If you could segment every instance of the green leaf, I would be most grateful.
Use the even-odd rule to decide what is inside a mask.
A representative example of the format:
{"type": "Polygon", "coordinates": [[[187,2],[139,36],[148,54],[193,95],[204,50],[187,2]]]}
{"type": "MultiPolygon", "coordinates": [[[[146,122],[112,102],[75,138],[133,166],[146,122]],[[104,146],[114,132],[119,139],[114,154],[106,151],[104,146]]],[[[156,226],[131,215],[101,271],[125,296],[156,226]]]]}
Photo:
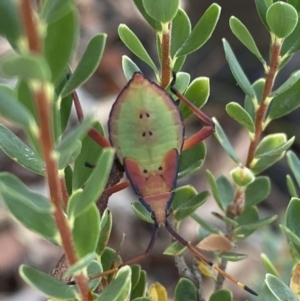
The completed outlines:
{"type": "Polygon", "coordinates": [[[42,6],[41,17],[45,22],[49,24],[58,20],[64,16],[68,13],[69,13],[72,8],[72,7],[74,0],[68,0],[64,1],[56,0],[49,0],[44,2],[42,6]]]}
{"type": "Polygon", "coordinates": [[[227,209],[228,205],[232,202],[234,197],[234,193],[232,185],[228,179],[225,176],[221,175],[217,177],[216,181],[218,192],[220,196],[221,200],[225,210],[227,209]]]}
{"type": "Polygon", "coordinates": [[[64,273],[63,278],[65,278],[65,279],[73,275],[75,275],[85,271],[90,263],[96,258],[96,254],[94,253],[89,253],[84,256],[85,257],[80,258],[77,262],[69,267],[64,273]]]}
{"type": "Polygon", "coordinates": [[[144,18],[153,29],[157,32],[163,31],[162,30],[162,28],[161,23],[151,17],[146,11],[144,6],[143,1],[139,0],[133,0],[133,1],[135,5],[138,9],[144,18]]]}
{"type": "Polygon", "coordinates": [[[300,78],[300,71],[296,71],[290,76],[286,82],[285,82],[278,88],[270,94],[269,95],[268,97],[275,97],[279,95],[285,91],[291,88],[300,78]]]}
{"type": "MultiPolygon", "coordinates": [[[[75,190],[82,187],[93,172],[93,168],[85,167],[85,162],[93,166],[94,166],[102,152],[102,148],[87,134],[82,141],[81,153],[79,155],[76,159],[75,162],[73,176],[73,189],[75,190]]],[[[99,122],[94,122],[93,127],[100,135],[103,135],[103,129],[99,122]]]]}
{"type": "Polygon", "coordinates": [[[66,299],[71,300],[69,299],[74,299],[77,293],[75,287],[67,285],[67,284],[60,281],[56,279],[48,274],[44,273],[26,265],[21,265],[19,271],[22,278],[26,283],[42,292],[47,296],[64,300],[66,299]]]}
{"type": "Polygon", "coordinates": [[[151,214],[139,201],[135,201],[131,203],[131,205],[136,215],[141,219],[147,222],[152,224],[154,223],[152,217],[151,219],[151,214]]]}
{"type": "Polygon", "coordinates": [[[0,147],[11,159],[15,161],[22,166],[28,169],[37,174],[44,175],[45,170],[44,169],[44,164],[41,159],[40,160],[32,149],[31,149],[21,140],[12,132],[4,126],[0,124],[0,147]]]}
{"type": "MultiPolygon", "coordinates": [[[[142,73],[138,67],[128,56],[124,55],[122,57],[122,66],[125,77],[128,82],[132,77],[133,77],[134,73],[138,72],[142,73]]],[[[140,0],[139,2],[141,2],[140,0]]]]}
{"type": "Polygon", "coordinates": [[[284,38],[291,34],[295,28],[297,24],[298,20],[298,14],[295,8],[288,4],[281,1],[272,4],[267,10],[266,19],[270,29],[278,38],[284,38]]]}
{"type": "Polygon", "coordinates": [[[255,177],[252,171],[248,168],[244,166],[238,166],[236,167],[230,171],[230,175],[235,184],[236,184],[241,187],[245,187],[254,181],[255,177]]]}
{"type": "Polygon", "coordinates": [[[276,215],[270,217],[266,217],[257,221],[246,224],[236,228],[237,231],[241,231],[243,232],[249,230],[256,230],[270,224],[271,223],[276,220],[278,216],[276,215]]]}
{"type": "MultiPolygon", "coordinates": [[[[286,227],[298,237],[300,237],[300,226],[299,222],[300,206],[300,199],[296,198],[292,198],[287,208],[285,220],[286,220],[286,227]]],[[[300,248],[300,246],[296,245],[298,244],[293,243],[295,247],[299,254],[300,248]]]]}
{"type": "Polygon", "coordinates": [[[288,151],[286,155],[287,157],[287,161],[289,166],[292,171],[295,178],[299,187],[300,187],[300,161],[297,157],[294,152],[290,151],[288,151]]]}
{"type": "Polygon", "coordinates": [[[266,19],[266,15],[268,7],[267,6],[265,2],[265,0],[255,0],[255,3],[257,11],[262,22],[263,23],[267,30],[269,30],[269,26],[266,19]]]}
{"type": "Polygon", "coordinates": [[[211,188],[212,194],[217,204],[222,211],[225,211],[226,209],[226,207],[223,203],[221,197],[221,195],[218,188],[217,182],[215,178],[212,173],[208,170],[206,170],[206,177],[208,181],[211,188]]]}
{"type": "MultiPolygon", "coordinates": [[[[205,105],[210,94],[209,78],[205,77],[199,77],[192,81],[185,93],[185,97],[199,109],[205,105]]],[[[182,118],[185,119],[194,113],[185,105],[186,104],[180,103],[179,107],[182,114],[182,118]]]]}
{"type": "Polygon", "coordinates": [[[287,57],[290,56],[296,52],[300,49],[300,22],[298,22],[294,30],[288,37],[284,39],[281,49],[280,55],[283,57],[283,56],[287,57]]]}
{"type": "Polygon", "coordinates": [[[139,281],[141,273],[141,266],[136,264],[131,266],[132,274],[131,280],[132,286],[132,291],[135,288],[139,281]]]}
{"type": "Polygon", "coordinates": [[[5,36],[9,42],[15,50],[19,48],[20,41],[22,37],[23,32],[22,31],[22,27],[19,8],[19,4],[17,2],[13,1],[0,1],[0,9],[1,13],[0,24],[0,35],[5,36]]]}
{"type": "Polygon", "coordinates": [[[206,156],[206,149],[205,144],[202,142],[188,149],[183,151],[180,156],[179,167],[178,172],[178,176],[181,177],[185,176],[196,169],[200,168],[202,165],[206,156]]]}
{"type": "Polygon", "coordinates": [[[247,47],[249,51],[253,53],[261,62],[264,66],[266,63],[258,49],[254,40],[252,36],[248,30],[245,26],[240,20],[235,17],[231,17],[229,22],[230,26],[231,29],[233,33],[241,42],[243,44],[247,47]]]}
{"type": "Polygon", "coordinates": [[[188,73],[184,72],[178,72],[176,75],[176,77],[175,88],[182,94],[186,89],[190,81],[190,75],[188,73]]]}
{"type": "Polygon", "coordinates": [[[239,164],[241,163],[238,157],[228,139],[225,133],[222,128],[218,122],[216,118],[211,119],[214,121],[215,125],[215,134],[214,134],[216,138],[225,151],[231,158],[233,161],[239,164]]]}
{"type": "Polygon", "coordinates": [[[267,256],[266,254],[262,253],[260,256],[263,264],[267,272],[268,273],[269,273],[277,277],[279,277],[279,274],[277,270],[271,261],[267,256]]]}
{"type": "Polygon", "coordinates": [[[96,204],[92,204],[84,213],[76,217],[74,222],[74,226],[72,230],[73,239],[75,247],[76,252],[79,258],[83,257],[89,253],[95,252],[97,246],[100,232],[100,219],[98,210],[96,204]]]}
{"type": "Polygon", "coordinates": [[[271,120],[279,118],[288,114],[298,108],[300,104],[299,92],[300,86],[300,80],[298,80],[293,86],[279,95],[275,97],[272,101],[270,110],[268,115],[268,119],[272,119],[271,120]]]}
{"type": "Polygon", "coordinates": [[[106,39],[107,34],[98,34],[93,37],[89,42],[85,51],[75,70],[61,92],[61,96],[64,97],[71,93],[73,91],[87,81],[89,77],[93,74],[99,65],[101,60],[105,45],[106,39]]]}
{"type": "Polygon", "coordinates": [[[112,216],[109,210],[107,209],[106,209],[103,214],[101,218],[100,225],[100,230],[98,244],[96,249],[96,253],[100,256],[103,252],[108,242],[110,236],[112,225],[112,216]]]}
{"type": "Polygon", "coordinates": [[[173,58],[176,52],[183,44],[189,35],[191,31],[191,24],[189,18],[183,9],[179,8],[175,17],[172,22],[171,43],[171,51],[170,53],[172,58],[173,58]]]}
{"type": "Polygon", "coordinates": [[[207,199],[209,195],[209,192],[207,191],[203,191],[195,196],[189,200],[185,202],[184,199],[182,205],[179,206],[174,213],[175,220],[177,221],[181,221],[187,217],[189,216],[202,205],[204,204],[207,199]]]}
{"type": "Polygon", "coordinates": [[[131,293],[130,300],[132,300],[138,297],[146,296],[145,295],[147,287],[147,276],[146,272],[142,270],[140,274],[140,277],[138,282],[136,286],[132,291],[131,293]]]}
{"type": "Polygon", "coordinates": [[[207,9],[190,34],[183,44],[178,50],[175,54],[176,58],[183,55],[186,55],[195,51],[204,45],[211,36],[219,19],[221,9],[220,6],[214,3],[207,9]]]}
{"type": "Polygon", "coordinates": [[[219,207],[222,211],[226,211],[228,206],[233,200],[234,195],[232,186],[230,182],[229,182],[227,178],[221,175],[216,180],[212,173],[208,170],[206,170],[206,176],[211,188],[212,193],[219,207]]]}
{"type": "Polygon", "coordinates": [[[142,0],[145,10],[150,17],[162,23],[167,23],[173,20],[176,15],[179,7],[179,0],[166,0],[162,1],[158,0],[142,0]]]}
{"type": "Polygon", "coordinates": [[[297,245],[298,249],[300,246],[300,237],[297,235],[292,231],[283,225],[279,225],[281,229],[285,234],[288,239],[295,245],[297,245]]]}
{"type": "Polygon", "coordinates": [[[114,267],[116,263],[118,263],[122,262],[121,258],[120,257],[116,252],[116,251],[108,247],[106,247],[101,256],[101,261],[103,268],[104,272],[105,271],[112,269],[112,267],[114,267]]]}
{"type": "Polygon", "coordinates": [[[90,118],[84,118],[83,122],[77,125],[78,126],[74,129],[68,134],[60,141],[58,143],[55,147],[56,152],[58,152],[58,165],[60,170],[65,168],[66,166],[75,161],[76,157],[79,155],[81,147],[81,143],[80,141],[87,132],[90,127],[91,127],[92,123],[92,119],[90,118]]]}
{"type": "Polygon", "coordinates": [[[50,209],[52,208],[51,205],[46,203],[46,199],[30,191],[15,177],[6,173],[1,173],[0,184],[0,193],[7,208],[16,219],[29,229],[39,234],[48,239],[53,238],[58,235],[58,231],[53,217],[50,209]],[[25,194],[25,195],[18,193],[18,191],[25,194]],[[37,204],[40,200],[41,204],[37,204]],[[28,199],[31,197],[33,199],[28,199]]]}
{"type": "Polygon", "coordinates": [[[259,144],[256,150],[255,154],[255,158],[262,158],[268,156],[274,156],[279,154],[285,151],[291,146],[294,141],[294,137],[293,137],[287,141],[286,138],[287,140],[286,134],[282,133],[277,133],[279,134],[271,134],[267,136],[265,136],[259,144]]]}
{"type": "Polygon", "coordinates": [[[63,76],[73,53],[75,46],[78,34],[78,25],[77,14],[74,7],[70,11],[61,18],[54,22],[48,25],[47,32],[46,36],[44,40],[44,49],[45,57],[50,67],[52,75],[51,79],[52,83],[57,83],[63,76]]]}
{"type": "Polygon", "coordinates": [[[1,193],[4,197],[7,196],[10,198],[16,199],[18,202],[22,202],[25,206],[26,205],[32,209],[42,213],[45,212],[51,213],[54,209],[51,203],[48,199],[41,195],[27,188],[27,186],[18,178],[12,174],[3,171],[0,175],[0,182],[4,188],[1,193]]]}
{"type": "Polygon", "coordinates": [[[254,123],[251,117],[244,108],[239,105],[239,104],[235,102],[231,102],[226,105],[226,110],[229,116],[233,118],[235,120],[242,126],[246,128],[249,132],[253,133],[255,132],[255,128],[254,123]]]}
{"type": "Polygon", "coordinates": [[[269,194],[270,192],[270,181],[268,177],[263,176],[261,177],[256,177],[254,181],[246,187],[245,194],[245,205],[246,207],[253,206],[264,200],[269,194]]]}
{"type": "Polygon", "coordinates": [[[29,112],[33,115],[36,122],[38,119],[38,117],[35,104],[35,100],[32,92],[29,87],[29,83],[27,81],[19,80],[17,86],[17,96],[20,103],[26,107],[29,112]]]}
{"type": "Polygon", "coordinates": [[[286,182],[290,196],[293,197],[298,197],[298,195],[296,189],[296,188],[292,179],[290,175],[286,175],[286,182]]]}
{"type": "Polygon", "coordinates": [[[178,188],[176,188],[174,197],[172,201],[172,209],[176,212],[177,209],[183,204],[194,197],[197,196],[198,192],[197,191],[193,186],[189,185],[186,185],[178,188]]]}
{"type": "Polygon", "coordinates": [[[277,162],[278,161],[283,157],[285,153],[283,152],[276,155],[262,157],[262,158],[256,160],[256,159],[253,160],[250,165],[251,169],[254,174],[258,174],[260,173],[277,162]]]}
{"type": "Polygon", "coordinates": [[[143,61],[151,67],[153,71],[157,74],[158,72],[157,68],[144,47],[136,35],[124,24],[120,24],[118,28],[119,37],[129,50],[132,52],[143,61]]]}
{"type": "Polygon", "coordinates": [[[26,108],[25,106],[20,103],[17,99],[13,90],[4,85],[0,85],[0,114],[6,119],[35,132],[37,131],[37,127],[34,118],[26,108]]]}
{"type": "Polygon", "coordinates": [[[25,80],[29,80],[33,79],[43,81],[48,81],[51,77],[51,73],[48,65],[46,61],[43,57],[37,55],[25,54],[20,55],[14,54],[5,56],[0,63],[0,73],[9,78],[13,77],[17,77],[25,80]]]}
{"type": "Polygon", "coordinates": [[[73,171],[71,167],[72,166],[67,166],[64,170],[64,175],[66,186],[67,191],[68,195],[71,195],[72,193],[72,183],[73,171]]]}
{"type": "Polygon", "coordinates": [[[212,294],[209,300],[210,301],[232,301],[232,292],[228,290],[222,289],[220,289],[212,294]]]}
{"type": "Polygon", "coordinates": [[[230,46],[227,41],[223,38],[223,45],[226,57],[232,73],[235,79],[245,94],[249,96],[252,99],[256,98],[255,97],[255,92],[244,72],[243,70],[240,66],[230,46]]]}
{"type": "Polygon", "coordinates": [[[264,89],[265,81],[264,79],[260,79],[256,81],[252,84],[252,85],[256,95],[256,97],[255,99],[251,99],[248,95],[245,96],[244,107],[245,109],[251,117],[254,123],[256,117],[255,115],[258,108],[258,104],[261,102],[263,90],[264,89]]]}
{"type": "Polygon", "coordinates": [[[235,229],[235,236],[237,237],[239,236],[246,237],[252,234],[255,230],[253,229],[247,229],[243,228],[243,226],[247,226],[249,223],[250,225],[252,224],[258,221],[259,221],[259,217],[257,208],[254,206],[250,207],[246,207],[236,220],[238,222],[239,226],[239,228],[237,229],[235,229]]]}
{"type": "Polygon", "coordinates": [[[145,297],[139,297],[132,300],[133,301],[151,301],[149,298],[145,297]]]}
{"type": "MultiPolygon", "coordinates": [[[[89,277],[92,276],[102,273],[103,271],[101,264],[98,261],[94,260],[92,261],[91,261],[87,268],[87,272],[89,277]]],[[[93,291],[100,286],[101,277],[98,277],[88,282],[90,290],[93,291]]]]}
{"type": "Polygon", "coordinates": [[[186,246],[185,246],[178,241],[176,241],[172,243],[164,250],[163,255],[177,256],[181,255],[184,252],[186,248],[186,246]]]}
{"type": "Polygon", "coordinates": [[[176,57],[173,62],[172,65],[173,66],[172,69],[173,71],[178,72],[180,71],[186,59],[186,55],[184,55],[177,58],[178,57],[176,57]]]}
{"type": "Polygon", "coordinates": [[[248,255],[238,253],[230,252],[224,252],[219,254],[218,253],[218,257],[221,257],[223,259],[228,260],[226,261],[236,262],[244,259],[248,257],[248,255]]]}
{"type": "Polygon", "coordinates": [[[103,191],[105,187],[112,164],[114,155],[114,150],[110,148],[107,148],[102,151],[100,158],[99,158],[91,176],[87,182],[84,188],[83,192],[79,198],[75,198],[73,202],[69,201],[68,206],[68,215],[72,215],[75,217],[79,215],[84,213],[85,210],[89,209],[89,206],[96,201],[103,191]]]}
{"type": "Polygon", "coordinates": [[[183,300],[196,301],[198,300],[197,295],[197,290],[193,282],[185,278],[181,278],[177,284],[175,289],[174,296],[174,301],[181,301],[183,300]]]}
{"type": "Polygon", "coordinates": [[[273,294],[277,299],[281,301],[283,300],[294,301],[298,301],[298,299],[296,296],[286,284],[273,275],[267,273],[265,281],[268,287],[273,294]]]}
{"type": "Polygon", "coordinates": [[[294,7],[297,11],[299,14],[300,10],[300,4],[299,0],[288,0],[287,3],[288,3],[294,7]]]}
{"type": "Polygon", "coordinates": [[[194,212],[191,216],[197,223],[210,233],[218,234],[222,235],[222,232],[217,228],[211,225],[203,219],[198,215],[195,213],[194,212]]]}

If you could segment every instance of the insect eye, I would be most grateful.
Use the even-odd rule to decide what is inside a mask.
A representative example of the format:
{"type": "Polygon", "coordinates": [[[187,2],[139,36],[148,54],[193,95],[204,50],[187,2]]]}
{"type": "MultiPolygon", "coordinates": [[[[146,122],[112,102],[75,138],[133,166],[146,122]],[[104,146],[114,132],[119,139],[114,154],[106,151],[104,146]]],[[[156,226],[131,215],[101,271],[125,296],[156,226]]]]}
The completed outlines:
{"type": "Polygon", "coordinates": [[[148,171],[149,170],[144,169],[143,172],[144,173],[146,174],[148,171]]]}
{"type": "Polygon", "coordinates": [[[148,113],[145,114],[147,115],[145,116],[150,117],[150,114],[148,113]]]}
{"type": "Polygon", "coordinates": [[[163,170],[162,166],[161,166],[157,169],[161,171],[162,170],[163,170]]]}

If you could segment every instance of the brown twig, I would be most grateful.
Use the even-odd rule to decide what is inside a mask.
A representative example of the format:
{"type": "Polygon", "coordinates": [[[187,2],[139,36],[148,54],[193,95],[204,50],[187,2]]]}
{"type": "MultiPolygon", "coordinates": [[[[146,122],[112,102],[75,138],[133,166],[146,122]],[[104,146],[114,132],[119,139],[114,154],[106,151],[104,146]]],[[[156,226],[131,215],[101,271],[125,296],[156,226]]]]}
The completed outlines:
{"type": "Polygon", "coordinates": [[[162,57],[162,75],[161,84],[162,88],[166,88],[169,84],[171,75],[170,62],[170,53],[171,33],[171,21],[168,25],[168,30],[162,34],[162,41],[161,45],[162,57]]]}
{"type": "MultiPolygon", "coordinates": [[[[61,236],[62,244],[63,247],[70,265],[75,264],[78,260],[74,248],[71,231],[68,225],[62,206],[62,197],[61,184],[59,179],[57,165],[53,155],[54,147],[51,122],[51,101],[47,97],[46,88],[44,83],[41,83],[39,88],[34,91],[34,97],[35,99],[39,122],[39,136],[46,167],[47,180],[50,193],[51,200],[55,207],[54,217],[61,236]]],[[[32,13],[31,0],[21,0],[21,15],[28,41],[29,51],[36,53],[41,54],[41,44],[38,32],[38,27],[32,13]]],[[[89,289],[87,280],[82,273],[75,277],[75,278],[83,301],[92,301],[93,299],[92,295],[89,289]]]]}
{"type": "MultiPolygon", "coordinates": [[[[261,99],[258,110],[256,111],[255,126],[255,131],[253,140],[250,143],[247,156],[246,164],[245,166],[251,169],[251,163],[254,158],[255,152],[260,141],[261,135],[263,131],[263,126],[265,115],[268,109],[268,104],[266,100],[268,96],[272,91],[272,89],[276,76],[280,58],[280,54],[281,44],[277,44],[275,40],[272,46],[270,60],[269,71],[266,75],[266,79],[261,99]]],[[[227,209],[226,216],[234,219],[236,217],[242,213],[244,209],[245,189],[237,189],[235,194],[233,202],[229,205],[227,209]]],[[[216,283],[215,290],[222,288],[224,280],[223,276],[219,274],[216,283]]],[[[227,238],[232,240],[234,227],[231,225],[227,225],[227,238]]],[[[223,270],[226,268],[227,262],[226,260],[222,259],[220,266],[223,270]]]]}

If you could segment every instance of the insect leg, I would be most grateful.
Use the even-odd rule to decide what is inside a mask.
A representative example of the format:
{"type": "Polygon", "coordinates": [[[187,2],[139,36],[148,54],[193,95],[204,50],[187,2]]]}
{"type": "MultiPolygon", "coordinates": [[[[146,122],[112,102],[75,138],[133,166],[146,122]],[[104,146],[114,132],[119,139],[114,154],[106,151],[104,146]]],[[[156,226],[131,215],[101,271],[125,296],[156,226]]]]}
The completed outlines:
{"type": "Polygon", "coordinates": [[[188,248],[196,257],[198,259],[210,266],[214,269],[220,274],[234,283],[248,292],[256,296],[258,295],[257,293],[250,288],[233,277],[232,276],[221,269],[220,269],[218,265],[213,263],[202,254],[193,246],[176,232],[170,225],[166,220],[165,225],[165,226],[169,233],[175,238],[182,244],[188,248]]]}
{"type": "Polygon", "coordinates": [[[173,79],[170,86],[171,91],[175,94],[177,98],[191,109],[194,114],[207,124],[206,126],[205,126],[195,134],[184,141],[183,150],[187,149],[197,144],[205,139],[212,134],[215,130],[215,125],[212,119],[209,117],[192,103],[174,87],[176,79],[176,74],[177,73],[173,72],[173,79]]]}

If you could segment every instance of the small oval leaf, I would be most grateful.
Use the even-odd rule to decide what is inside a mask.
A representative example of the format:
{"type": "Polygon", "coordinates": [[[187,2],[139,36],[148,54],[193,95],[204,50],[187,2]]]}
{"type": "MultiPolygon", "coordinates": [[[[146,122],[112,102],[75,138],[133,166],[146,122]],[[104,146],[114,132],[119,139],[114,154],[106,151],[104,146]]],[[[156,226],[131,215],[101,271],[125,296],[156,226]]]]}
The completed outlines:
{"type": "Polygon", "coordinates": [[[214,3],[207,9],[196,25],[192,30],[192,31],[181,47],[178,50],[175,54],[176,58],[183,55],[186,55],[195,51],[204,45],[211,36],[219,19],[221,8],[220,6],[214,3]]]}
{"type": "Polygon", "coordinates": [[[61,96],[64,97],[68,95],[78,87],[88,80],[88,79],[94,72],[97,68],[101,60],[105,45],[106,39],[106,34],[98,34],[92,38],[89,42],[85,51],[75,70],[72,74],[70,78],[66,83],[61,93],[61,96]]]}
{"type": "Polygon", "coordinates": [[[177,13],[179,6],[179,0],[163,0],[165,1],[157,0],[142,0],[143,2],[144,7],[148,15],[154,19],[162,23],[167,23],[171,21],[175,16],[177,13]]]}
{"type": "Polygon", "coordinates": [[[69,299],[74,299],[77,293],[75,287],[67,285],[67,284],[62,282],[47,274],[25,265],[21,265],[19,271],[21,276],[24,281],[33,287],[37,289],[46,295],[55,298],[64,300],[69,299]]]}
{"type": "Polygon", "coordinates": [[[144,47],[140,41],[134,33],[124,24],[120,24],[118,28],[119,37],[130,51],[131,51],[138,57],[151,67],[153,71],[157,74],[158,72],[157,68],[144,47]]]}
{"type": "Polygon", "coordinates": [[[227,41],[223,38],[223,45],[226,57],[232,73],[235,79],[245,94],[249,96],[252,99],[256,98],[255,97],[255,92],[244,72],[237,60],[230,46],[227,41]]]}
{"type": "Polygon", "coordinates": [[[279,38],[284,38],[291,34],[295,28],[297,24],[298,20],[298,14],[295,8],[291,5],[281,1],[272,4],[268,9],[266,15],[266,19],[269,26],[272,32],[279,38]]]}
{"type": "Polygon", "coordinates": [[[235,120],[241,125],[246,128],[249,132],[254,133],[255,129],[254,123],[251,117],[245,109],[241,107],[238,103],[232,102],[230,102],[230,103],[226,105],[226,110],[229,116],[231,117],[235,120]]]}

